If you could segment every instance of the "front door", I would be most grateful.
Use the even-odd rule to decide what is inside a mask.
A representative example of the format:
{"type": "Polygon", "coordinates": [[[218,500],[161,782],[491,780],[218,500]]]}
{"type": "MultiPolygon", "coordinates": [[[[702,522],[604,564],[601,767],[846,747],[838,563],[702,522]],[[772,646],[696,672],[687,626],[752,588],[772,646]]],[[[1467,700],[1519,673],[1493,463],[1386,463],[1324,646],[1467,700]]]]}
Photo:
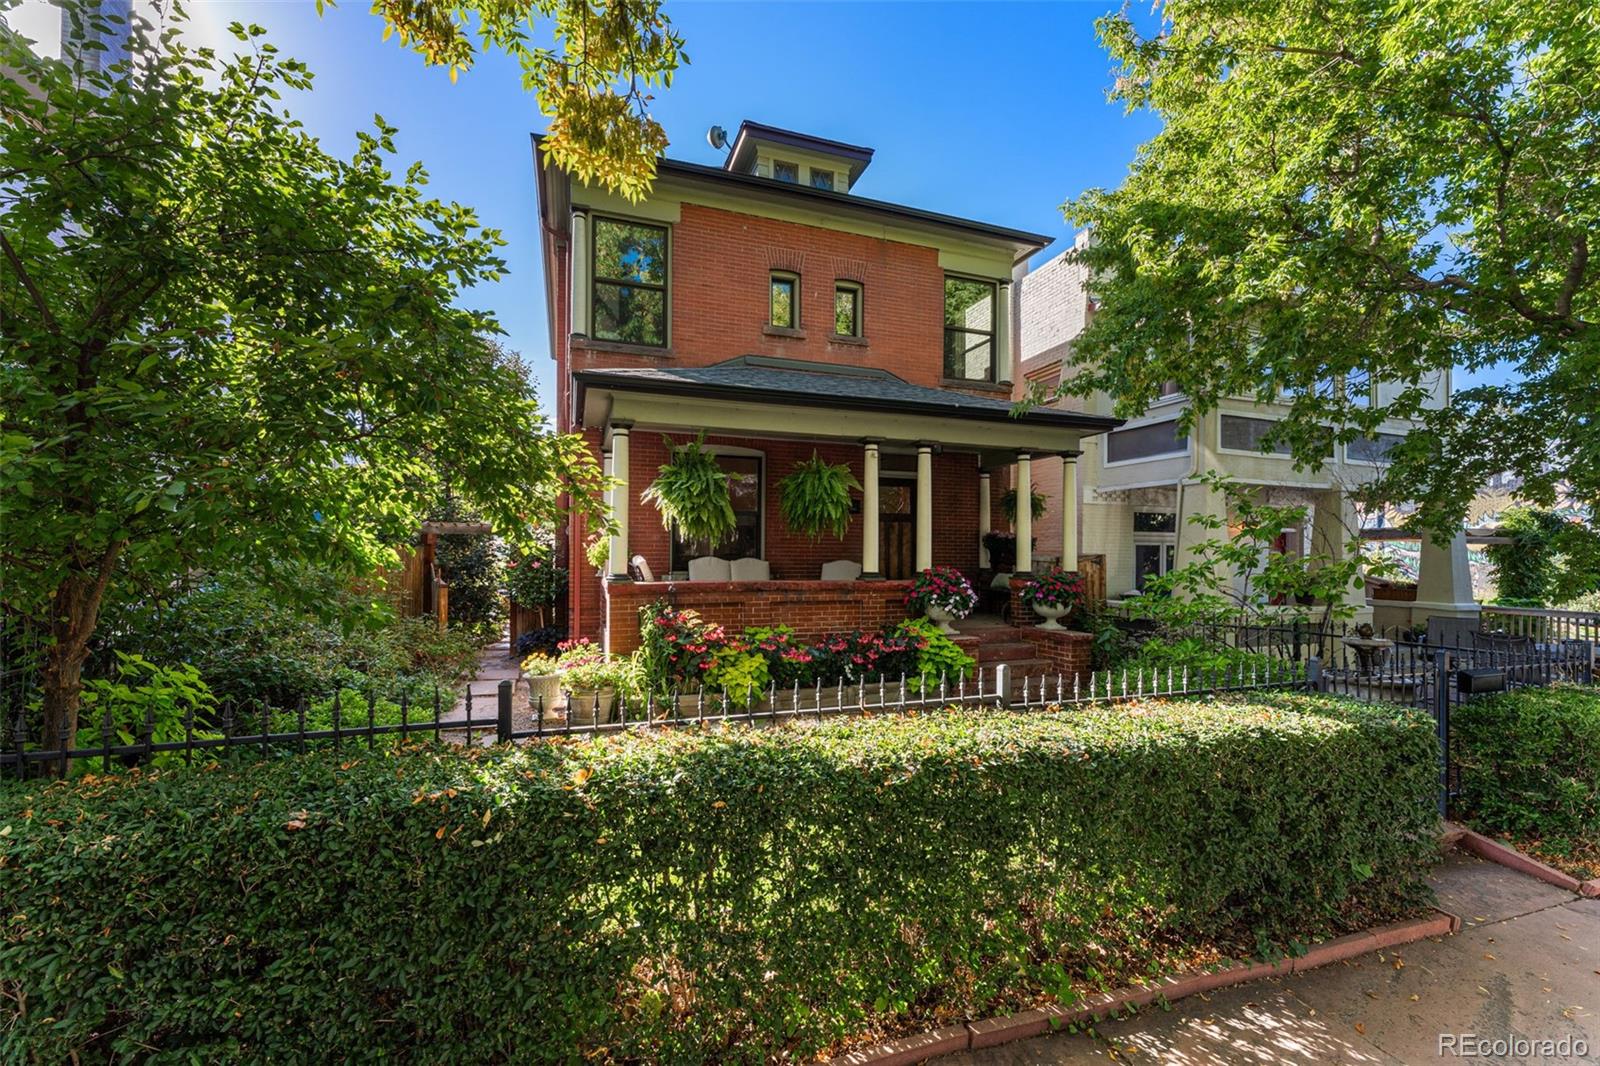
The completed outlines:
{"type": "Polygon", "coordinates": [[[909,579],[914,573],[914,520],[915,482],[883,479],[880,483],[880,561],[883,578],[892,580],[909,579]]]}

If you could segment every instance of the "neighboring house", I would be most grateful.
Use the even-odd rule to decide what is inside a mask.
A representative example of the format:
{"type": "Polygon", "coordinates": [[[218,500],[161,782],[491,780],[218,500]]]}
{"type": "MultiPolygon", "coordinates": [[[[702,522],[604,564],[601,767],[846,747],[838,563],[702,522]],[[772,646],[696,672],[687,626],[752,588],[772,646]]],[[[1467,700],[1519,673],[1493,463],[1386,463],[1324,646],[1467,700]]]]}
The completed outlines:
{"type": "MultiPolygon", "coordinates": [[[[1285,529],[1276,550],[1341,557],[1348,539],[1364,524],[1347,492],[1371,478],[1386,453],[1410,428],[1405,422],[1388,422],[1375,439],[1330,448],[1329,460],[1320,470],[1297,470],[1287,454],[1261,452],[1260,440],[1287,408],[1249,398],[1228,399],[1199,418],[1189,432],[1178,431],[1177,420],[1186,407],[1185,397],[1172,387],[1143,413],[1112,432],[1086,441],[1079,467],[1081,553],[1104,556],[1108,597],[1114,600],[1188,560],[1194,544],[1217,535],[1189,523],[1191,515],[1222,513],[1224,501],[1199,478],[1205,471],[1222,471],[1240,484],[1255,486],[1264,500],[1276,505],[1304,505],[1310,510],[1305,529],[1285,529]]],[[[1020,368],[1015,393],[1020,397],[1031,383],[1054,387],[1070,369],[1070,346],[1095,313],[1087,271],[1066,251],[1019,278],[1020,368]]],[[[1403,605],[1378,603],[1376,617],[1359,589],[1349,597],[1358,617],[1389,625],[1420,621],[1431,615],[1470,617],[1476,614],[1463,537],[1449,545],[1424,544],[1416,602],[1403,605]]],[[[1105,395],[1057,401],[1053,408],[1106,414],[1112,407],[1105,395]]],[[[1038,533],[1049,539],[1062,509],[1052,495],[1038,533]]],[[[1058,482],[1048,461],[1036,467],[1036,481],[1049,493],[1058,482]]],[[[1432,403],[1447,404],[1451,385],[1446,374],[1437,382],[1432,403]]],[[[1387,387],[1379,383],[1370,399],[1387,403],[1387,387]]],[[[1074,243],[1080,249],[1089,238],[1083,232],[1074,243]]]]}
{"type": "MultiPolygon", "coordinates": [[[[987,579],[980,542],[1006,481],[1027,477],[1035,455],[1076,455],[1084,438],[1118,424],[1103,416],[1047,409],[1013,417],[1011,399],[1015,360],[1012,282],[1018,270],[1050,238],[859,196],[873,150],[745,121],[720,167],[662,159],[651,194],[638,204],[578,182],[547,160],[534,139],[558,426],[582,434],[619,482],[612,505],[616,527],[604,576],[582,561],[591,530],[574,519],[562,539],[572,572],[568,629],[625,653],[637,645],[638,607],[666,595],[728,626],[786,623],[811,634],[865,628],[902,617],[907,577],[932,565],[957,566],[975,581],[987,579]],[[732,480],[738,529],[724,544],[686,544],[641,497],[674,445],[703,432],[732,480]],[[812,540],[786,528],[778,483],[812,453],[848,466],[864,486],[845,538],[812,540]],[[824,565],[860,566],[860,581],[820,581],[824,565]]],[[[1076,546],[1058,536],[1052,552],[1075,557],[1076,546]]]]}

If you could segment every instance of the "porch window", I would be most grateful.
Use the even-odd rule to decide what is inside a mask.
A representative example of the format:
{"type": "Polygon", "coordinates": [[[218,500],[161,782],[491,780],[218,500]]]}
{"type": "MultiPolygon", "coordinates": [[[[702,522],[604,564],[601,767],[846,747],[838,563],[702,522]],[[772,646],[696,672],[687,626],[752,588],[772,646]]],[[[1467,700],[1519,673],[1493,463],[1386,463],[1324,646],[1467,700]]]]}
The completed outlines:
{"type": "Polygon", "coordinates": [[[996,361],[994,356],[996,319],[997,287],[993,282],[947,275],[945,282],[944,321],[944,377],[951,379],[990,382],[995,380],[996,361]]]}
{"type": "Polygon", "coordinates": [[[1148,582],[1170,572],[1176,564],[1176,515],[1171,512],[1135,512],[1133,517],[1134,583],[1137,591],[1145,591],[1148,582]]]}
{"type": "Polygon", "coordinates": [[[1130,462],[1187,453],[1189,448],[1189,435],[1179,431],[1176,418],[1113,431],[1106,435],[1105,458],[1106,463],[1130,462]]]}
{"type": "Polygon", "coordinates": [[[735,515],[735,529],[729,536],[716,543],[702,540],[684,540],[675,526],[671,539],[670,568],[675,571],[687,570],[690,559],[706,556],[715,556],[731,560],[746,557],[762,558],[762,506],[764,498],[764,465],[761,457],[754,455],[718,455],[717,464],[728,476],[731,501],[735,515]]]}
{"type": "Polygon", "coordinates": [[[775,327],[794,329],[798,327],[798,298],[799,277],[793,274],[774,272],[770,277],[769,324],[775,327]]]}
{"type": "Polygon", "coordinates": [[[861,337],[861,287],[853,283],[840,282],[836,283],[834,332],[836,336],[856,338],[861,337]]]}
{"type": "Polygon", "coordinates": [[[593,301],[593,331],[596,338],[660,347],[667,344],[668,231],[664,227],[597,217],[594,222],[593,301]]]}
{"type": "Polygon", "coordinates": [[[1378,433],[1372,438],[1358,438],[1349,442],[1346,446],[1347,461],[1381,464],[1386,462],[1391,451],[1405,439],[1404,435],[1388,433],[1378,433]]]}

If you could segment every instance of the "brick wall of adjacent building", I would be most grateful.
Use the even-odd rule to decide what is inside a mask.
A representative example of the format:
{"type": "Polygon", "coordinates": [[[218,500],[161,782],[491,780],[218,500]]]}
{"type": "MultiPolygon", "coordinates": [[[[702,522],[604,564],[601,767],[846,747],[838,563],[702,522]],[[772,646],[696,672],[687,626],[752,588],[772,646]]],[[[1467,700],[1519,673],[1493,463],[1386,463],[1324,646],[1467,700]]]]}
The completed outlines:
{"type": "Polygon", "coordinates": [[[614,583],[608,589],[612,653],[630,655],[640,644],[639,609],[662,599],[681,609],[693,609],[706,620],[736,632],[751,626],[789,625],[801,640],[813,641],[830,634],[876,629],[908,617],[904,602],[910,581],[858,581],[854,582],[778,581],[760,584],[759,591],[744,582],[686,582],[614,583]]]}
{"type": "MultiPolygon", "coordinates": [[[[1082,264],[1070,261],[1068,249],[1025,275],[1018,284],[1021,323],[1018,336],[1019,355],[1024,366],[1038,357],[1057,353],[1083,330],[1089,313],[1088,271],[1082,264]]],[[[1087,230],[1078,236],[1073,250],[1082,246],[1087,236],[1087,230]]]]}

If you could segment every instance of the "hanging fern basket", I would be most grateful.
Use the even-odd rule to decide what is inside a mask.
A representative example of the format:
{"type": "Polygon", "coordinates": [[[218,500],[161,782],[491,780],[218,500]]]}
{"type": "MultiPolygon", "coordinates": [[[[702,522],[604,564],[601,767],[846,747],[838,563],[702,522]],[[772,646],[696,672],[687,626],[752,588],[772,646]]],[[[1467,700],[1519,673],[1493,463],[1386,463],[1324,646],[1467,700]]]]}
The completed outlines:
{"type": "Polygon", "coordinates": [[[656,507],[662,518],[663,525],[670,531],[675,524],[684,540],[717,543],[733,533],[736,525],[727,475],[717,462],[715,455],[703,446],[703,435],[676,447],[669,438],[665,438],[672,451],[670,461],[659,467],[658,478],[642,493],[642,498],[656,507]]]}
{"type": "Polygon", "coordinates": [[[782,512],[788,528],[816,540],[828,532],[842,541],[846,536],[852,507],[852,492],[862,488],[845,464],[830,464],[820,458],[814,450],[811,459],[797,463],[793,472],[780,482],[782,512]]]}
{"type": "MultiPolygon", "coordinates": [[[[1006,491],[1002,498],[1002,507],[1009,523],[1015,525],[1017,514],[1017,490],[1013,488],[1006,491]]],[[[1032,519],[1037,521],[1045,516],[1047,505],[1047,497],[1041,492],[1034,490],[1030,492],[1031,514],[1032,519]]]]}

